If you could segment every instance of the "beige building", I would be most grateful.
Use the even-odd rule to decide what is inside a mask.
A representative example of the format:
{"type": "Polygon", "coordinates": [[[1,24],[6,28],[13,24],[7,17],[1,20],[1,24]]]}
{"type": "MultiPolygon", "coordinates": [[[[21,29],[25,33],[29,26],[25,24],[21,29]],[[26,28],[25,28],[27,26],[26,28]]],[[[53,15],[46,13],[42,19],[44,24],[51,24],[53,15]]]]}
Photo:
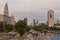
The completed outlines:
{"type": "Polygon", "coordinates": [[[47,14],[48,20],[48,26],[51,26],[49,27],[54,26],[54,11],[50,9],[48,12],[48,16],[47,14]]]}
{"type": "Polygon", "coordinates": [[[57,24],[60,24],[60,20],[57,20],[57,24]]]}
{"type": "Polygon", "coordinates": [[[3,19],[3,15],[0,15],[0,22],[1,22],[5,21],[3,19]]]}
{"type": "Polygon", "coordinates": [[[9,16],[8,4],[6,2],[4,9],[4,15],[1,15],[0,13],[0,22],[3,22],[7,24],[11,24],[14,25],[15,23],[14,16],[9,17],[11,16],[9,16]]]}

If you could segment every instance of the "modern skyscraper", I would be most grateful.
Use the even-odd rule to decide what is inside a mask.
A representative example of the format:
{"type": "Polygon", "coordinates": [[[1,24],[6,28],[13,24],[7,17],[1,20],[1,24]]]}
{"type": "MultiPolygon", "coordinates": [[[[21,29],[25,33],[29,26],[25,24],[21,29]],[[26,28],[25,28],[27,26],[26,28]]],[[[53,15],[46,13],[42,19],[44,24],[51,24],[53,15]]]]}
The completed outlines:
{"type": "Polygon", "coordinates": [[[50,9],[49,11],[48,9],[48,16],[47,14],[48,20],[48,26],[51,26],[49,27],[54,26],[54,11],[50,9]]]}

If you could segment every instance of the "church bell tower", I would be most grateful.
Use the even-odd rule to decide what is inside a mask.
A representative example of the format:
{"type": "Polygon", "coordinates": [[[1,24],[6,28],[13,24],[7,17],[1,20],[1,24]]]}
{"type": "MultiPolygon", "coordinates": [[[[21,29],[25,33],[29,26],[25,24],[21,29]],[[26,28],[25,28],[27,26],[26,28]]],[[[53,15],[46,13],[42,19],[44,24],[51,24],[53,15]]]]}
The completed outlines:
{"type": "Polygon", "coordinates": [[[4,9],[4,14],[5,16],[9,16],[8,4],[6,2],[4,9]]]}

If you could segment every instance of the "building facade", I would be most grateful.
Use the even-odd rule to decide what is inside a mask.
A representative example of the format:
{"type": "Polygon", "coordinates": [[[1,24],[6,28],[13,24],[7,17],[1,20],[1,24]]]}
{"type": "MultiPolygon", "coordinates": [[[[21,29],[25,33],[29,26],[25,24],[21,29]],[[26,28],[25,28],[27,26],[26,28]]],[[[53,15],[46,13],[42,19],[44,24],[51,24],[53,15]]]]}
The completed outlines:
{"type": "Polygon", "coordinates": [[[0,15],[0,22],[3,22],[4,20],[4,16],[2,15],[0,15]]]}
{"type": "Polygon", "coordinates": [[[57,24],[60,24],[60,20],[57,20],[57,24]]]}
{"type": "Polygon", "coordinates": [[[49,27],[54,26],[54,11],[50,9],[48,12],[48,16],[47,14],[48,20],[48,26],[51,26],[49,27]]]}
{"type": "Polygon", "coordinates": [[[11,16],[10,18],[9,14],[8,5],[6,2],[4,9],[4,15],[1,15],[0,13],[0,22],[2,22],[6,24],[10,24],[14,25],[15,23],[14,16],[11,16]],[[13,21],[12,22],[12,20],[13,20],[13,21]]]}

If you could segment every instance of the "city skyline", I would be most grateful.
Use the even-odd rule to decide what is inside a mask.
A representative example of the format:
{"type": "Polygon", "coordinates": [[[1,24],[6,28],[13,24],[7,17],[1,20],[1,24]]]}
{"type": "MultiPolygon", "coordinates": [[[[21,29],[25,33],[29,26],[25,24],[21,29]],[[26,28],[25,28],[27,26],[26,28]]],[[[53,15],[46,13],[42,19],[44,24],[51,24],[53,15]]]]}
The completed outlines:
{"type": "Polygon", "coordinates": [[[54,14],[55,18],[55,22],[56,20],[60,20],[60,13],[59,15],[60,11],[59,0],[45,0],[47,1],[41,0],[12,0],[14,1],[10,0],[1,0],[0,3],[0,15],[2,11],[3,12],[4,9],[3,8],[5,3],[7,2],[8,4],[9,9],[9,13],[12,13],[10,15],[14,14],[16,21],[20,19],[23,19],[27,17],[30,23],[31,21],[32,23],[33,19],[34,19],[44,22],[48,21],[47,20],[47,12],[49,9],[53,9],[55,13],[54,12],[55,16],[54,14]]]}

